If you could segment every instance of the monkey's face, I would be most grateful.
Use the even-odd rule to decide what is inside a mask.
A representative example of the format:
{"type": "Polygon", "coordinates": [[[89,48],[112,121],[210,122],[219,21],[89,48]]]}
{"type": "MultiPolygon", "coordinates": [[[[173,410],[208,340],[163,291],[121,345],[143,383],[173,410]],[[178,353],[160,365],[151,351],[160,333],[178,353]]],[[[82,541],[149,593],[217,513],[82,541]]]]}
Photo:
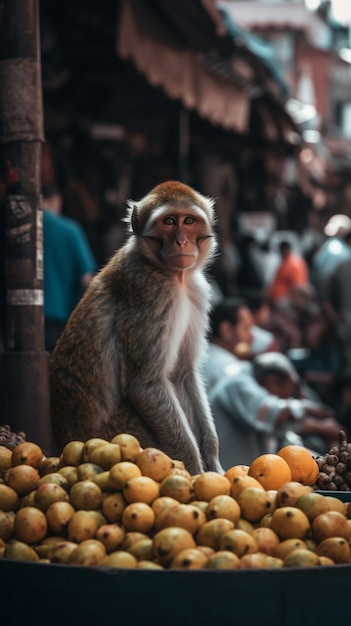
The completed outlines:
{"type": "Polygon", "coordinates": [[[208,253],[210,244],[209,240],[212,236],[211,230],[204,212],[199,207],[184,208],[174,207],[156,209],[152,221],[146,229],[146,237],[152,239],[158,246],[157,253],[165,268],[175,272],[182,271],[194,268],[208,253]]]}

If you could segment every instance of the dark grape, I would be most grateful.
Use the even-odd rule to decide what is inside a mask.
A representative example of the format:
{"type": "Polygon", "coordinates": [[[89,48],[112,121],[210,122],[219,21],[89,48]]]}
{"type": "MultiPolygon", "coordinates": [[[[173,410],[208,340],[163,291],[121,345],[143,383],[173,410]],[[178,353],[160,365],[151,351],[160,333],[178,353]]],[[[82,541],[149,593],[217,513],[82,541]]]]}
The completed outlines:
{"type": "Polygon", "coordinates": [[[12,450],[20,443],[24,442],[26,439],[26,435],[22,432],[16,433],[12,431],[9,425],[0,426],[0,445],[4,446],[11,450],[12,450]]]}
{"type": "Polygon", "coordinates": [[[319,489],[347,491],[351,491],[351,443],[347,443],[347,437],[345,431],[341,430],[339,434],[339,445],[333,445],[325,455],[318,455],[315,459],[319,468],[319,474],[314,488],[319,489]]]}

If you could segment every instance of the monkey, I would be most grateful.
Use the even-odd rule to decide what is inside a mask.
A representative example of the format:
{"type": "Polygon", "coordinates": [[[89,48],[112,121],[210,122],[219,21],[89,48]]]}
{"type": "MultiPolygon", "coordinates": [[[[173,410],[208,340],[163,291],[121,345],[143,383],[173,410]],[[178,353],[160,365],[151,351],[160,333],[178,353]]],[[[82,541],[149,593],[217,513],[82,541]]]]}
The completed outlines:
{"type": "Polygon", "coordinates": [[[136,436],[142,448],[157,447],[174,459],[181,460],[192,475],[207,471],[223,472],[219,459],[218,438],[201,373],[201,363],[206,352],[212,290],[206,271],[217,250],[215,201],[181,182],[170,180],[156,186],[139,201],[128,200],[125,217],[127,236],[124,243],[97,273],[71,315],[51,355],[49,362],[49,383],[52,431],[55,444],[61,449],[70,439],[86,440],[93,437],[112,438],[120,432],[136,436]]]}

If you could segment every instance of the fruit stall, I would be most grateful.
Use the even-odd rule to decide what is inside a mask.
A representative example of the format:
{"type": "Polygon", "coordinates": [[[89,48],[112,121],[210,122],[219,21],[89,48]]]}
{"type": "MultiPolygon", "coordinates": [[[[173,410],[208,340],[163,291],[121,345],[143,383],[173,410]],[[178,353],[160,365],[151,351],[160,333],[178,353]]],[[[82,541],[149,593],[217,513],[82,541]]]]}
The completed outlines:
{"type": "Polygon", "coordinates": [[[298,446],[285,446],[275,454],[260,455],[249,466],[235,465],[223,474],[208,471],[191,477],[181,461],[174,460],[156,448],[142,448],[137,440],[129,434],[119,434],[110,441],[97,438],[69,442],[58,457],[46,457],[37,444],[0,427],[0,624],[17,625],[28,619],[36,623],[49,622],[51,626],[110,623],[148,626],[153,623],[174,626],[240,625],[287,626],[299,624],[329,626],[336,621],[348,624],[350,620],[349,593],[351,574],[351,492],[348,487],[350,445],[340,432],[340,445],[323,457],[314,458],[306,449],[298,446]]]}
{"type": "Polygon", "coordinates": [[[30,618],[37,624],[48,623],[52,626],[73,625],[95,626],[102,623],[141,626],[160,624],[167,626],[252,626],[256,624],[263,626],[329,626],[336,622],[350,624],[350,595],[351,566],[343,565],[314,569],[223,571],[153,571],[121,570],[81,567],[75,568],[63,565],[45,565],[0,561],[1,597],[1,623],[11,626],[17,625],[30,618]]]}

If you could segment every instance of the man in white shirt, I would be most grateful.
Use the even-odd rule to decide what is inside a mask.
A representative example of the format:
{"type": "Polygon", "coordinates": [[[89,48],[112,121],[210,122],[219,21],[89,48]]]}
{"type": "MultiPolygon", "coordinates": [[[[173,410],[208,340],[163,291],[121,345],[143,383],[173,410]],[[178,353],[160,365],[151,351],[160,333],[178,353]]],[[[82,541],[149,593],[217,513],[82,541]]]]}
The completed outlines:
{"type": "MultiPolygon", "coordinates": [[[[300,434],[315,433],[326,439],[326,452],[330,442],[336,440],[341,427],[334,419],[332,410],[320,403],[294,397],[297,382],[292,374],[293,368],[282,373],[281,381],[276,388],[279,395],[269,392],[256,378],[253,364],[249,359],[253,320],[250,310],[242,300],[228,298],[215,305],[211,317],[212,337],[204,372],[210,402],[220,442],[220,460],[225,470],[236,464],[250,464],[253,459],[266,452],[275,452],[289,430],[300,434]],[[284,377],[287,384],[283,384],[284,377]]],[[[279,353],[269,353],[280,359],[283,355],[279,353]]],[[[298,441],[303,445],[302,439],[298,441]]]]}

